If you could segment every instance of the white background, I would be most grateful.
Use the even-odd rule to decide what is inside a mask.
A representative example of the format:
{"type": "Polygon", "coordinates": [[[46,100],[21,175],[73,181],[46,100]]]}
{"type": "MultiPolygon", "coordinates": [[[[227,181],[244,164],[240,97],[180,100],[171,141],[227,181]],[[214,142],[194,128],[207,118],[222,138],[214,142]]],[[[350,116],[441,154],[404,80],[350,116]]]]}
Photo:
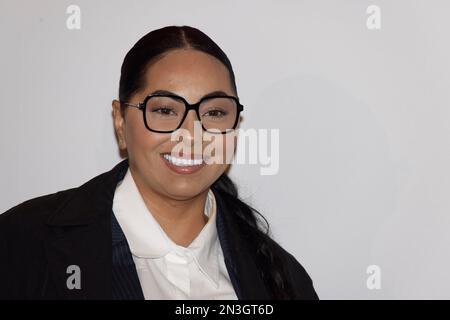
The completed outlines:
{"type": "Polygon", "coordinates": [[[139,38],[151,30],[168,25],[189,25],[199,28],[213,38],[229,56],[235,70],[239,95],[245,107],[243,128],[280,129],[280,169],[277,175],[261,176],[257,165],[235,165],[230,174],[240,187],[242,197],[261,211],[271,224],[275,239],[298,259],[311,275],[320,298],[357,299],[450,298],[450,215],[450,94],[449,86],[450,62],[448,1],[317,1],[56,1],[11,1],[0,0],[0,140],[2,169],[0,213],[27,199],[80,185],[91,178],[112,168],[120,159],[112,122],[111,101],[117,97],[120,68],[124,55],[139,38]],[[71,3],[81,7],[81,30],[68,30],[66,9],[71,3]],[[366,8],[373,3],[381,8],[381,30],[368,30],[366,8]],[[381,290],[368,290],[366,268],[373,263],[381,268],[381,290]]]}

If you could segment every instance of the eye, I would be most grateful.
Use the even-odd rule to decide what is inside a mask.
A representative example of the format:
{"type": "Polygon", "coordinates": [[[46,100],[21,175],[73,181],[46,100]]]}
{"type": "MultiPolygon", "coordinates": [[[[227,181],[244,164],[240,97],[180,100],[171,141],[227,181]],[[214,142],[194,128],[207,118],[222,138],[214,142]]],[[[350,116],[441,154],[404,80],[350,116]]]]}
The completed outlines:
{"type": "Polygon", "coordinates": [[[174,110],[174,109],[169,107],[165,107],[161,106],[162,107],[156,107],[152,108],[151,112],[154,113],[156,113],[162,115],[177,115],[177,114],[174,110]]]}
{"type": "Polygon", "coordinates": [[[223,110],[217,109],[213,109],[215,110],[210,110],[204,113],[202,116],[205,116],[214,118],[218,118],[225,117],[227,114],[227,112],[223,110]]]}

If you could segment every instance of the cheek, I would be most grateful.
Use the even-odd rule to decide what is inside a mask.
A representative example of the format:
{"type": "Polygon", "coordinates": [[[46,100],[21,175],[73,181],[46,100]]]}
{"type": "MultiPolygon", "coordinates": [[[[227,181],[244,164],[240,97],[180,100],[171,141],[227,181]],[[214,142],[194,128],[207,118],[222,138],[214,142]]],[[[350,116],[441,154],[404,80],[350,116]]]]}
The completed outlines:
{"type": "Polygon", "coordinates": [[[217,139],[214,139],[210,146],[210,150],[212,150],[211,154],[215,160],[215,163],[220,164],[230,164],[233,159],[236,150],[237,144],[237,138],[236,134],[226,134],[217,136],[217,139]]]}
{"type": "Polygon", "coordinates": [[[211,184],[229,167],[233,159],[236,150],[237,142],[237,136],[230,134],[226,135],[221,135],[216,137],[219,137],[206,147],[210,149],[204,154],[213,158],[209,163],[206,168],[207,173],[205,175],[210,181],[211,184]]]}
{"type": "Polygon", "coordinates": [[[139,159],[154,157],[155,152],[158,148],[167,138],[157,133],[154,133],[147,130],[144,125],[143,125],[135,119],[127,128],[127,145],[128,153],[130,158],[139,159]]]}

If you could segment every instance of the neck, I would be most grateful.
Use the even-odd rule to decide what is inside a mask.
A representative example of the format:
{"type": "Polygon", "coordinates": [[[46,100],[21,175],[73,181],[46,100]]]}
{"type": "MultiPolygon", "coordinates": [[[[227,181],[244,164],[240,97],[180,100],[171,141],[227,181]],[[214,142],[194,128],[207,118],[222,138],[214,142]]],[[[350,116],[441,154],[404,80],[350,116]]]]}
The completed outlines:
{"type": "Polygon", "coordinates": [[[180,200],[174,199],[156,192],[145,186],[139,178],[132,173],[134,179],[137,187],[147,207],[155,219],[160,225],[169,238],[178,245],[186,247],[195,239],[208,221],[208,217],[204,214],[204,210],[208,192],[207,190],[191,198],[180,200]]]}

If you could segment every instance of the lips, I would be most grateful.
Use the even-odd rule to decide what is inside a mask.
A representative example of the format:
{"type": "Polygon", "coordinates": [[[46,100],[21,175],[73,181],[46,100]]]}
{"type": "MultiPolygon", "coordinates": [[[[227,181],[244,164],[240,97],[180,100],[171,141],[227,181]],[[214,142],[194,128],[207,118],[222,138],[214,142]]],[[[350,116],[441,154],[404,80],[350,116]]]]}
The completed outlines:
{"type": "Polygon", "coordinates": [[[203,161],[202,156],[194,155],[190,155],[189,157],[183,156],[185,157],[175,157],[168,153],[161,153],[161,157],[163,161],[167,166],[170,169],[174,172],[180,174],[191,174],[199,171],[207,164],[203,161]]]}

